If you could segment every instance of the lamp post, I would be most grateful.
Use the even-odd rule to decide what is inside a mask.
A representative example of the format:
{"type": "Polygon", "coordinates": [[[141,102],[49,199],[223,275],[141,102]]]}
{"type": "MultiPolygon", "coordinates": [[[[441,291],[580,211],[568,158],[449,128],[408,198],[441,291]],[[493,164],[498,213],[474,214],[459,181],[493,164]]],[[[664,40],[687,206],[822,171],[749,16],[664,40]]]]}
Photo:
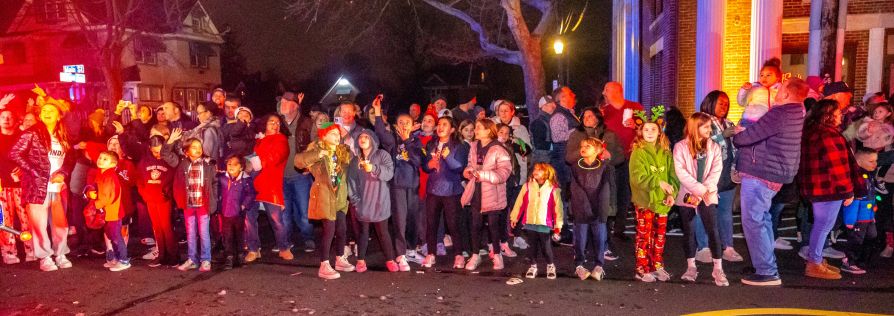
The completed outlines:
{"type": "Polygon", "coordinates": [[[557,38],[553,44],[554,51],[556,55],[557,59],[558,70],[557,75],[557,81],[558,85],[566,85],[565,80],[567,80],[567,74],[563,81],[563,54],[565,50],[565,45],[561,38],[557,38]]]}

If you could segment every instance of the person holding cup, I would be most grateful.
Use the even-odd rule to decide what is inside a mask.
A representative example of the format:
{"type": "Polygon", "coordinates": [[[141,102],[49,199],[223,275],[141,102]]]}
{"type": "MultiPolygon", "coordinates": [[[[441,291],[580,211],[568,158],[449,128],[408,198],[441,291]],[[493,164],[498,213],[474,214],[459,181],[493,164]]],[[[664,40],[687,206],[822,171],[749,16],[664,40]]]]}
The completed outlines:
{"type": "MultiPolygon", "coordinates": [[[[640,103],[624,99],[623,87],[617,82],[607,82],[604,87],[603,94],[605,102],[600,109],[603,114],[606,128],[617,136],[618,141],[624,150],[624,154],[628,159],[631,151],[631,145],[636,135],[635,125],[633,117],[634,111],[640,111],[644,109],[640,103]]],[[[625,161],[615,167],[616,194],[617,202],[616,208],[617,212],[614,223],[614,233],[617,238],[624,240],[630,239],[624,233],[631,196],[629,174],[629,162],[625,161]]]]}

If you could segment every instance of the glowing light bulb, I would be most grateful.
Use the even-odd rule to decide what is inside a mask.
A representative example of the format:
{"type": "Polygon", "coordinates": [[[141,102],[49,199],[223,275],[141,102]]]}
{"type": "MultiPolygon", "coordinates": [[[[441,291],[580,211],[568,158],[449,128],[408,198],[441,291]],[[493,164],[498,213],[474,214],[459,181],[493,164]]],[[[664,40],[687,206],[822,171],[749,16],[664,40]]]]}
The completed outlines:
{"type": "Polygon", "coordinates": [[[24,231],[20,234],[19,239],[22,241],[29,241],[32,239],[32,235],[31,233],[27,231],[24,231]]]}

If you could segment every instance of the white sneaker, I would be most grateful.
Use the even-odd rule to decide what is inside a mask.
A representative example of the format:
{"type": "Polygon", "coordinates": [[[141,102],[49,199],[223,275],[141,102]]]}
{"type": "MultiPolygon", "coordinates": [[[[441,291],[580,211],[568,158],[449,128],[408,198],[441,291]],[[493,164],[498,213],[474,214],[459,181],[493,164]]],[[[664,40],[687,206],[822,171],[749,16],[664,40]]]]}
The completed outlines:
{"type": "Polygon", "coordinates": [[[733,247],[729,247],[725,249],[724,250],[722,256],[723,260],[726,260],[732,262],[740,262],[744,261],[744,259],[733,247]]]}
{"type": "Polygon", "coordinates": [[[693,267],[688,267],[686,271],[681,277],[682,280],[691,282],[695,282],[697,278],[698,274],[697,268],[693,267]]]}
{"type": "Polygon", "coordinates": [[[556,268],[555,264],[548,264],[547,267],[547,279],[553,280],[556,279],[556,268]]]}
{"type": "Polygon", "coordinates": [[[149,252],[148,252],[142,256],[142,259],[147,260],[153,260],[157,258],[159,254],[158,248],[156,247],[152,247],[149,252]]]}
{"type": "Polygon", "coordinates": [[[446,247],[452,247],[453,245],[452,239],[450,235],[445,235],[443,239],[443,245],[446,247]]]}
{"type": "Polygon", "coordinates": [[[207,272],[211,271],[211,262],[209,261],[202,261],[200,265],[199,271],[202,272],[207,272]]]}
{"type": "Polygon", "coordinates": [[[599,266],[595,266],[593,270],[591,271],[590,276],[591,277],[596,280],[599,281],[603,280],[605,276],[605,273],[603,267],[599,266]]]}
{"type": "Polygon", "coordinates": [[[15,255],[4,255],[3,260],[4,264],[15,264],[20,263],[20,259],[15,255]]]}
{"type": "Polygon", "coordinates": [[[774,248],[778,250],[792,250],[793,248],[789,242],[780,237],[775,240],[774,248]]]}
{"type": "Polygon", "coordinates": [[[113,272],[117,272],[125,270],[130,268],[131,266],[131,264],[130,263],[122,262],[119,261],[113,266],[108,269],[113,272]]]}
{"type": "Polygon", "coordinates": [[[824,248],[822,253],[823,257],[827,258],[836,259],[842,259],[846,257],[846,255],[842,252],[835,249],[831,247],[828,247],[824,248]]]}
{"type": "MultiPolygon", "coordinates": [[[[350,245],[346,245],[344,248],[343,257],[347,258],[353,255],[352,248],[350,245]]],[[[337,263],[336,261],[336,265],[337,267],[337,263]]]]}
{"type": "Polygon", "coordinates": [[[481,262],[480,255],[476,254],[473,254],[465,265],[465,269],[469,271],[473,271],[477,269],[481,262]]]}
{"type": "Polygon", "coordinates": [[[55,262],[58,267],[63,269],[72,268],[72,262],[68,260],[66,256],[64,255],[60,255],[62,256],[57,256],[55,262]]]}
{"type": "Polygon", "coordinates": [[[435,264],[436,258],[434,255],[427,255],[424,259],[422,265],[425,268],[433,268],[431,267],[435,264]]]}
{"type": "Polygon", "coordinates": [[[340,274],[332,268],[328,260],[323,262],[322,262],[318,271],[318,277],[329,280],[337,279],[340,278],[340,274]]]}
{"type": "Polygon", "coordinates": [[[525,238],[519,237],[515,237],[513,243],[513,247],[523,250],[527,249],[529,246],[524,239],[525,238]]]}
{"type": "Polygon", "coordinates": [[[58,270],[58,268],[54,261],[53,261],[51,257],[47,257],[42,259],[41,260],[40,265],[40,269],[43,271],[49,272],[50,271],[54,271],[58,270]]]}
{"type": "Polygon", "coordinates": [[[198,265],[190,259],[187,259],[184,263],[177,267],[178,270],[182,271],[186,271],[198,268],[198,265]]]}
{"type": "Polygon", "coordinates": [[[880,256],[886,258],[892,258],[890,257],[894,256],[894,247],[886,246],[882,252],[881,251],[880,256]]]}
{"type": "Polygon", "coordinates": [[[719,269],[714,269],[712,273],[712,275],[714,279],[715,285],[723,287],[728,286],[729,286],[729,282],[723,270],[719,269]]]}
{"type": "Polygon", "coordinates": [[[512,250],[509,246],[508,243],[501,243],[501,254],[506,257],[513,258],[517,256],[517,253],[512,250]]]}
{"type": "Polygon", "coordinates": [[[619,259],[619,256],[609,250],[606,250],[603,255],[603,259],[607,261],[614,261],[619,259]]]}
{"type": "Polygon", "coordinates": [[[465,258],[461,255],[456,255],[455,258],[453,268],[456,269],[463,269],[465,265],[465,258]]]}
{"type": "Polygon", "coordinates": [[[538,269],[536,264],[532,264],[527,271],[525,275],[525,278],[532,279],[536,278],[537,272],[538,269]]]}
{"type": "Polygon", "coordinates": [[[590,277],[591,272],[582,266],[578,265],[575,270],[575,274],[577,275],[580,280],[585,280],[590,277]]]}
{"type": "Polygon", "coordinates": [[[652,273],[658,281],[665,282],[671,279],[671,275],[663,268],[660,268],[653,272],[652,273]]]}
{"type": "Polygon", "coordinates": [[[399,256],[397,261],[399,269],[402,272],[408,272],[410,271],[410,267],[406,256],[399,256]]]}
{"type": "Polygon", "coordinates": [[[656,279],[653,274],[649,273],[643,274],[638,274],[638,272],[635,276],[636,279],[643,282],[647,283],[651,283],[656,281],[656,279]]]}
{"type": "Polygon", "coordinates": [[[156,240],[155,242],[154,238],[143,238],[142,240],[141,238],[141,243],[148,246],[155,246],[156,244],[156,240]]]}
{"type": "Polygon", "coordinates": [[[504,264],[502,255],[498,255],[500,254],[496,255],[495,255],[493,259],[493,270],[501,270],[504,268],[504,264]]]}
{"type": "Polygon", "coordinates": [[[695,257],[696,261],[703,263],[713,263],[712,258],[710,250],[707,248],[703,248],[699,250],[698,250],[695,257]]]}
{"type": "Polygon", "coordinates": [[[346,272],[350,272],[355,271],[355,266],[349,263],[346,257],[347,256],[340,256],[336,258],[336,262],[335,269],[338,271],[346,272]]]}
{"type": "Polygon", "coordinates": [[[111,268],[117,265],[118,263],[118,261],[117,260],[113,260],[111,261],[106,261],[103,265],[104,268],[111,268]]]}
{"type": "Polygon", "coordinates": [[[409,262],[412,262],[419,265],[422,265],[423,261],[423,256],[422,256],[414,250],[408,250],[405,256],[404,255],[405,259],[409,262]]]}

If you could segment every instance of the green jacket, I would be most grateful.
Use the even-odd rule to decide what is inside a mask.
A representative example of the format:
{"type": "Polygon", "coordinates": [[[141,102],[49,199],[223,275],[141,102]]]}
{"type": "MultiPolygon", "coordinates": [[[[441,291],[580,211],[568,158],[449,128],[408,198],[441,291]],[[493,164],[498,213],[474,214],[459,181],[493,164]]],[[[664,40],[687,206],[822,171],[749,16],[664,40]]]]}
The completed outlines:
{"type": "Polygon", "coordinates": [[[671,206],[666,206],[662,203],[666,196],[659,184],[661,180],[674,187],[674,193],[678,192],[680,184],[675,174],[672,154],[668,151],[657,148],[655,145],[647,144],[643,147],[634,149],[631,154],[629,166],[630,174],[630,182],[632,194],[632,202],[638,207],[642,207],[647,208],[658,214],[667,214],[670,210],[671,206]]]}

